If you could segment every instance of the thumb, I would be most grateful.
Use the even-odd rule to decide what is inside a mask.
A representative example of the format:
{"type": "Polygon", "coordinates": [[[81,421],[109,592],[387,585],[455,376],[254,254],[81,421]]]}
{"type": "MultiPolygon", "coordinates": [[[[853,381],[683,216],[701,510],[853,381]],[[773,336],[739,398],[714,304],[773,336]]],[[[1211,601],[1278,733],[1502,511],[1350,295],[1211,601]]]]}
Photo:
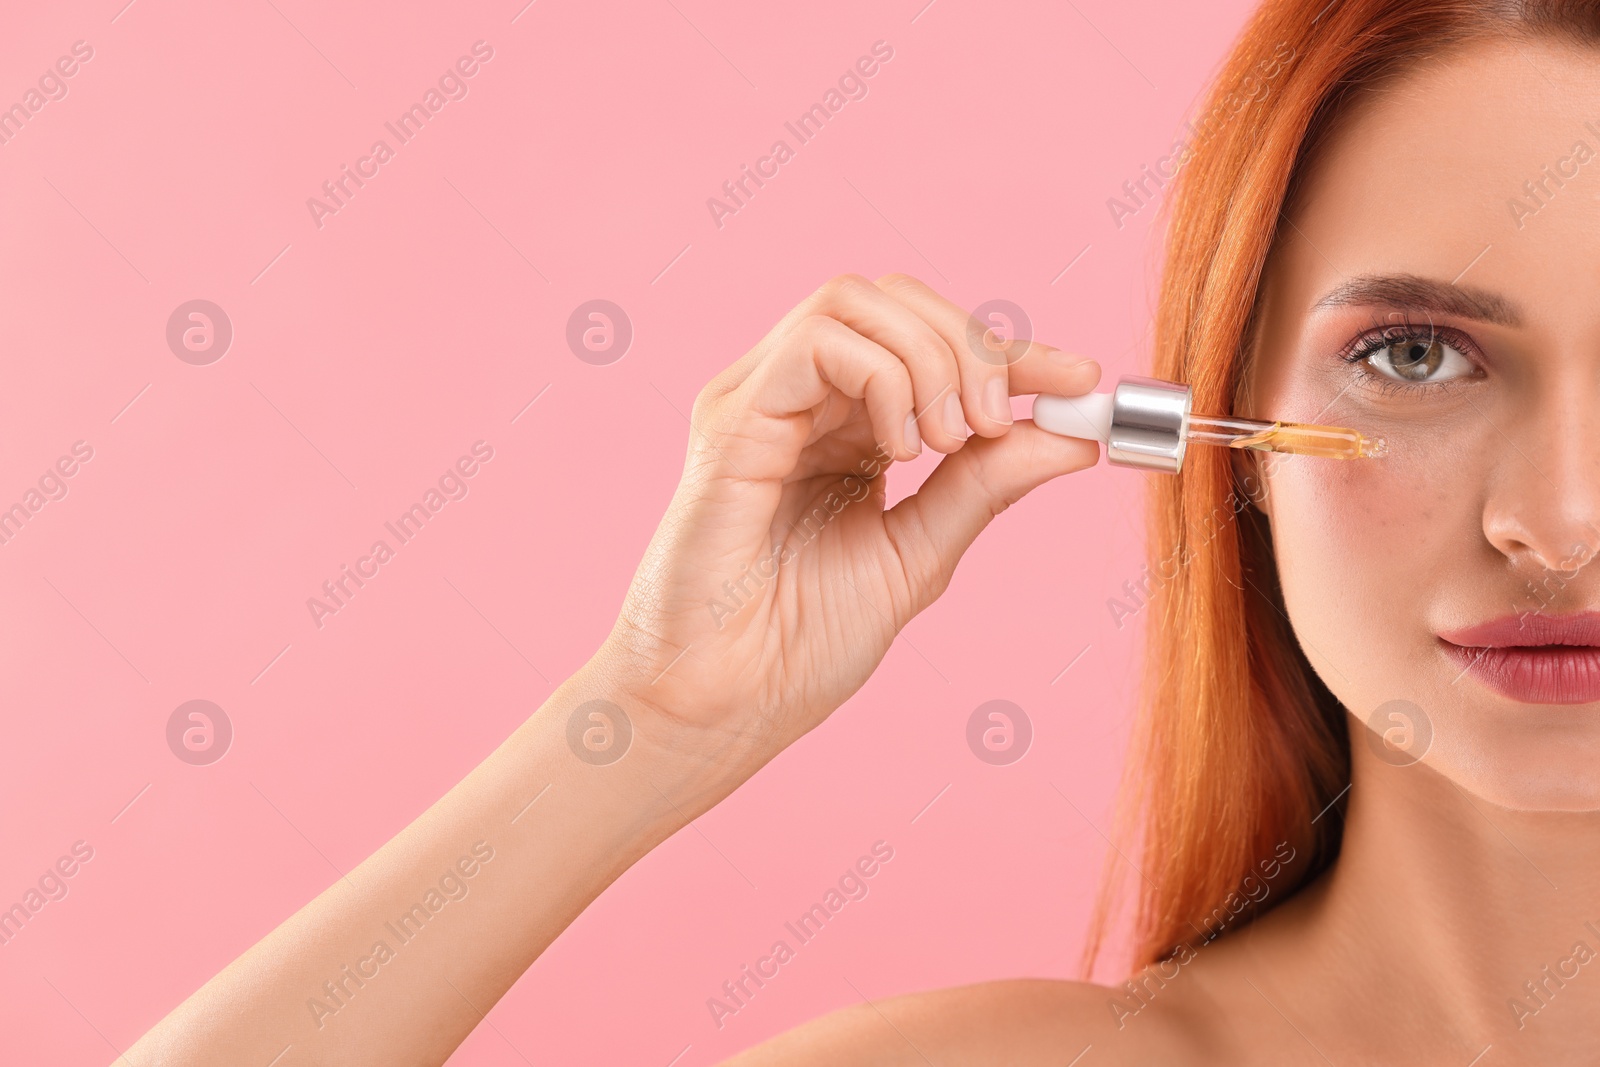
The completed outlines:
{"type": "Polygon", "coordinates": [[[1040,429],[1032,421],[1019,420],[1003,435],[989,439],[973,435],[961,448],[945,457],[918,490],[884,514],[885,529],[899,549],[911,594],[913,616],[944,592],[958,560],[989,522],[1022,496],[1052,478],[1095,465],[1099,455],[1099,442],[1062,436],[1040,429]]]}

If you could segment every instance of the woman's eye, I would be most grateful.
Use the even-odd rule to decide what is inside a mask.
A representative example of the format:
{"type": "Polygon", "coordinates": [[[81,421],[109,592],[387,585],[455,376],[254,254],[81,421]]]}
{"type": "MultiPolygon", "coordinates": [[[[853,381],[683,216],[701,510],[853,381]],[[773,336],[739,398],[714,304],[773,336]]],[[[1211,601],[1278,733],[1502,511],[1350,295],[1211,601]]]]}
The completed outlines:
{"type": "Polygon", "coordinates": [[[1368,352],[1363,359],[1384,377],[1396,381],[1412,383],[1433,383],[1470,376],[1474,370],[1474,364],[1459,351],[1437,336],[1421,336],[1397,339],[1368,352]]]}

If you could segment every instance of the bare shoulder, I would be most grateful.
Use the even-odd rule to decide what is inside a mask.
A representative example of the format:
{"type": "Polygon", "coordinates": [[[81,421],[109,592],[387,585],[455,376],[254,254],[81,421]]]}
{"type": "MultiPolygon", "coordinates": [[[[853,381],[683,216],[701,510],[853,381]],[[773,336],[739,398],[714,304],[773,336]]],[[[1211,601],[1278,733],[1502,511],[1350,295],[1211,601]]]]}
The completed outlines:
{"type": "Polygon", "coordinates": [[[1156,1062],[1180,1064],[1197,1058],[1206,1043],[1198,1021],[1176,997],[1129,1018],[1124,991],[1092,983],[1039,979],[1014,979],[910,994],[845,1008],[802,1025],[725,1062],[725,1067],[787,1067],[813,1064],[924,1067],[931,1061],[946,1067],[1004,1064],[1022,1067],[1035,1064],[1063,1067],[1081,1058],[1096,1065],[1156,1062]]]}

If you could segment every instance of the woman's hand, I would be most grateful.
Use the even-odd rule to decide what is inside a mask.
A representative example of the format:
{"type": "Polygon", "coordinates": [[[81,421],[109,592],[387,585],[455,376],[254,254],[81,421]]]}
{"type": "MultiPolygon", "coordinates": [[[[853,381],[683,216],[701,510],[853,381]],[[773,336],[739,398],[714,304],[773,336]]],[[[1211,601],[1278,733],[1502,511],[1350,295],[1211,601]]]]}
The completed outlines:
{"type": "Polygon", "coordinates": [[[766,337],[701,391],[693,407],[691,435],[682,480],[632,582],[620,618],[597,659],[650,721],[640,725],[674,748],[714,764],[736,784],[822,720],[866,682],[900,629],[942,593],[961,554],[991,519],[1039,483],[1096,462],[1098,443],[1061,437],[1011,419],[1009,396],[1043,392],[1074,396],[1095,388],[1099,365],[1034,342],[1002,343],[967,313],[912,277],[844,275],[829,281],[782,319],[766,337]],[[946,455],[917,493],[884,511],[886,474],[892,462],[912,459],[926,446],[946,455]]]}
{"type": "Polygon", "coordinates": [[[1075,393],[1093,388],[1100,369],[1040,345],[968,342],[969,316],[912,279],[844,276],[822,287],[698,396],[683,480],[635,578],[620,619],[590,664],[562,683],[530,719],[430,809],[176,1008],[121,1059],[186,1065],[269,1062],[292,1044],[297,1063],[437,1067],[561,931],[625,869],[821,720],[865,681],[900,628],[945,589],[958,556],[992,517],[1042,480],[1094,463],[1099,446],[1009,422],[1009,393],[1075,393]],[[639,751],[603,770],[575,758],[570,727],[585,702],[608,698],[638,717],[639,751]],[[426,919],[428,936],[400,941],[405,962],[373,980],[374,935],[398,916],[439,910],[416,903],[458,871],[475,879],[471,900],[426,919]],[[946,455],[919,493],[883,512],[884,469],[917,453],[920,440],[946,455]]]}

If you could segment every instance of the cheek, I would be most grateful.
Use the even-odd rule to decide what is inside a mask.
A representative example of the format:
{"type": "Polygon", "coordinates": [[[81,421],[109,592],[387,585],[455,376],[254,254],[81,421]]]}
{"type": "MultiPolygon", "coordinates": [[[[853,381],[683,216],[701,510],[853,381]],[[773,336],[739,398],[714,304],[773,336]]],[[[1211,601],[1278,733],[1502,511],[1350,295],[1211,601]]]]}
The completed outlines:
{"type": "Polygon", "coordinates": [[[1441,474],[1431,463],[1414,463],[1402,447],[1383,459],[1344,461],[1292,456],[1277,457],[1268,475],[1273,542],[1287,613],[1306,655],[1331,692],[1356,714],[1413,691],[1417,665],[1436,654],[1429,608],[1464,562],[1459,550],[1477,526],[1471,473],[1458,465],[1441,474]]]}
{"type": "Polygon", "coordinates": [[[1494,426],[1479,407],[1467,401],[1387,397],[1351,377],[1359,372],[1345,365],[1310,359],[1291,362],[1261,401],[1268,417],[1352,428],[1385,439],[1388,454],[1377,459],[1337,460],[1299,456],[1265,456],[1274,548],[1287,614],[1308,659],[1330,691],[1358,717],[1392,699],[1421,700],[1434,685],[1448,686],[1456,671],[1440,653],[1434,631],[1441,609],[1487,571],[1483,516],[1485,489],[1500,451],[1494,426]]]}

